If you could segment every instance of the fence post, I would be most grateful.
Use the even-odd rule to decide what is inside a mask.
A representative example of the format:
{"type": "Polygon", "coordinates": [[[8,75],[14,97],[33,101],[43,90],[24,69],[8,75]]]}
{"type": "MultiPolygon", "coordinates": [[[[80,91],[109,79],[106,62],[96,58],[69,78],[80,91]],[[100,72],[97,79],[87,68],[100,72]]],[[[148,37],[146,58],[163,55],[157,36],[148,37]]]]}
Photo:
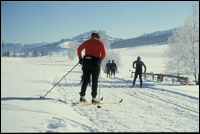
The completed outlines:
{"type": "Polygon", "coordinates": [[[188,76],[186,79],[186,85],[188,85],[188,76]]]}
{"type": "Polygon", "coordinates": [[[131,70],[131,78],[133,78],[133,72],[131,70]]]}

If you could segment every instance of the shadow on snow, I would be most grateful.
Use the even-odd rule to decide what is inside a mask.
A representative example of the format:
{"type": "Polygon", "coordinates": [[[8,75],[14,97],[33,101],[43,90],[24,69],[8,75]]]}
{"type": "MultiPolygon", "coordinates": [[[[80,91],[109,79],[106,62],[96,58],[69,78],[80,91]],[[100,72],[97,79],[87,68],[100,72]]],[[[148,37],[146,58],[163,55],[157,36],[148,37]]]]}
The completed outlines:
{"type": "Polygon", "coordinates": [[[40,100],[56,100],[52,98],[47,98],[33,97],[2,97],[1,100],[2,101],[16,100],[23,100],[27,101],[40,100]]]}

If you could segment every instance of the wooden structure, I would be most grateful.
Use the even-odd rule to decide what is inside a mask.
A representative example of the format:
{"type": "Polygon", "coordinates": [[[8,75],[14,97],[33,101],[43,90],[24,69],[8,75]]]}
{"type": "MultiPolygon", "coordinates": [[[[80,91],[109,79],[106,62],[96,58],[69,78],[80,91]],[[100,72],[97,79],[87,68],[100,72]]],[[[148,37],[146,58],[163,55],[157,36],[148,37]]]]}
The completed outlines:
{"type": "MultiPolygon", "coordinates": [[[[188,77],[184,77],[171,75],[163,74],[155,74],[151,72],[152,73],[143,73],[145,81],[147,76],[148,75],[152,76],[152,80],[154,80],[156,77],[157,75],[157,81],[158,81],[162,82],[164,79],[164,77],[168,77],[172,78],[172,84],[174,84],[176,78],[178,83],[179,81],[180,83],[181,84],[188,85],[188,77]]],[[[132,71],[131,73],[131,77],[133,77],[133,73],[136,73],[132,71]]]]}

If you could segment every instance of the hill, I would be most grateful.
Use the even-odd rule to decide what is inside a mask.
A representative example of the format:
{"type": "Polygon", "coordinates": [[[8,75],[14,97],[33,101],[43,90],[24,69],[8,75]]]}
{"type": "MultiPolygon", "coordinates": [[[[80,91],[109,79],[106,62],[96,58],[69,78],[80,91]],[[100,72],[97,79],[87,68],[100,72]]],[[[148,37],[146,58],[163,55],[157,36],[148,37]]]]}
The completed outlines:
{"type": "Polygon", "coordinates": [[[163,31],[159,31],[152,33],[148,34],[144,34],[136,38],[127,39],[118,41],[111,43],[110,47],[114,49],[115,48],[121,48],[132,47],[144,45],[159,44],[167,44],[167,41],[170,36],[172,36],[172,35],[176,30],[175,28],[173,29],[163,31]]]}
{"type": "Polygon", "coordinates": [[[72,38],[65,39],[61,39],[60,41],[49,43],[46,42],[29,44],[11,43],[7,43],[3,42],[1,43],[2,47],[2,52],[5,52],[10,51],[10,53],[14,53],[14,49],[16,53],[31,52],[32,54],[35,50],[39,52],[44,51],[48,52],[49,53],[54,53],[59,52],[68,48],[66,45],[67,44],[75,45],[78,46],[86,40],[90,39],[90,36],[92,32],[99,32],[101,36],[101,40],[105,43],[106,47],[108,47],[112,49],[117,48],[122,48],[139,46],[143,45],[158,44],[165,44],[167,43],[167,39],[171,36],[176,29],[175,28],[173,29],[163,31],[159,31],[152,33],[148,34],[144,34],[138,37],[129,39],[114,38],[107,35],[105,31],[99,30],[100,31],[94,30],[90,31],[79,35],[72,38]]]}
{"type": "Polygon", "coordinates": [[[66,39],[62,39],[59,41],[50,43],[42,42],[43,43],[25,44],[23,45],[19,43],[7,43],[3,42],[1,43],[2,47],[2,52],[6,52],[9,51],[12,53],[14,53],[14,49],[16,53],[29,52],[34,52],[35,50],[39,52],[44,51],[48,52],[49,53],[54,53],[59,52],[68,48],[66,45],[66,44],[71,45],[75,45],[77,46],[84,42],[86,40],[90,39],[90,36],[92,32],[99,32],[101,36],[101,39],[104,43],[106,47],[110,47],[108,46],[113,42],[120,40],[119,38],[113,38],[107,35],[105,31],[99,30],[100,31],[94,30],[87,32],[79,35],[72,38],[66,39]]]}

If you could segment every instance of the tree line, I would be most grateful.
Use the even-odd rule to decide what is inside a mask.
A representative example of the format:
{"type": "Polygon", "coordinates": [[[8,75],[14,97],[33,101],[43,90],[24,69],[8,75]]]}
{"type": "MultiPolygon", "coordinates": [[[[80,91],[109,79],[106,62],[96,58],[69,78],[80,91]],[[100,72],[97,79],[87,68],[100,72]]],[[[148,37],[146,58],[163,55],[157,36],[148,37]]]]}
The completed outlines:
{"type": "Polygon", "coordinates": [[[49,55],[48,52],[43,49],[39,51],[35,50],[33,52],[29,52],[25,51],[20,53],[16,53],[15,50],[12,55],[11,52],[9,50],[1,53],[1,56],[6,57],[35,57],[49,55]]]}

